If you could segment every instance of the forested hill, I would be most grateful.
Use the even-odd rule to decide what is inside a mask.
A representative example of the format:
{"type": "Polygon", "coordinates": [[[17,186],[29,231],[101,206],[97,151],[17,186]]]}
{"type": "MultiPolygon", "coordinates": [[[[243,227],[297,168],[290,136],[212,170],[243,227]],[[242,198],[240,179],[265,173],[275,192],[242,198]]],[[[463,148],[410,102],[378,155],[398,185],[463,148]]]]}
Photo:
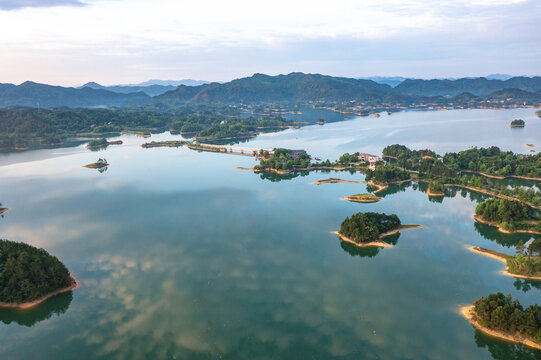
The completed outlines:
{"type": "Polygon", "coordinates": [[[420,96],[455,96],[466,92],[474,95],[481,96],[487,95],[505,89],[517,89],[529,92],[536,92],[541,90],[541,77],[514,77],[504,81],[495,79],[477,78],[464,78],[455,80],[441,79],[426,80],[420,79],[407,79],[395,87],[394,91],[401,94],[420,96]]]}
{"type": "MultiPolygon", "coordinates": [[[[371,80],[337,77],[315,74],[295,73],[274,76],[258,74],[224,83],[211,83],[193,86],[181,85],[170,91],[151,97],[142,91],[132,93],[134,87],[104,87],[96,83],[89,83],[81,88],[71,88],[26,82],[18,86],[10,84],[0,84],[0,108],[15,105],[46,108],[55,107],[107,107],[116,106],[131,107],[160,104],[171,106],[190,104],[262,104],[279,103],[296,104],[317,103],[330,106],[354,104],[359,107],[385,108],[408,107],[429,104],[440,106],[471,107],[485,107],[496,103],[506,105],[525,105],[536,106],[541,103],[541,77],[515,77],[504,81],[482,78],[450,80],[423,80],[407,79],[394,88],[371,80]],[[501,99],[505,102],[496,101],[501,99]]],[[[154,94],[162,93],[167,88],[163,87],[157,88],[141,87],[141,90],[154,94]]]]}
{"type": "Polygon", "coordinates": [[[213,83],[195,87],[181,86],[176,90],[154,98],[155,102],[176,100],[181,101],[208,102],[234,102],[253,103],[286,102],[294,103],[312,101],[345,101],[362,99],[373,101],[382,101],[386,95],[391,92],[392,87],[369,80],[335,77],[316,74],[292,73],[287,75],[272,76],[261,74],[254,74],[253,76],[234,80],[224,84],[213,83]]]}
{"type": "Polygon", "coordinates": [[[94,82],[90,82],[85,84],[80,88],[88,88],[106,90],[111,91],[116,93],[127,94],[142,92],[149,96],[155,96],[160,95],[168,91],[176,90],[176,86],[170,85],[158,85],[156,84],[144,86],[136,85],[124,85],[104,86],[94,82]]]}
{"type": "Polygon", "coordinates": [[[214,83],[197,86],[179,86],[176,90],[154,97],[150,101],[156,103],[176,104],[195,103],[263,103],[284,102],[291,103],[324,102],[333,103],[355,101],[375,105],[399,104],[403,106],[426,102],[443,104],[447,102],[457,105],[471,106],[480,101],[512,98],[534,104],[541,102],[541,77],[517,77],[506,80],[491,80],[483,78],[450,80],[429,80],[407,79],[394,88],[388,85],[375,82],[371,80],[336,77],[314,74],[292,73],[287,75],[272,76],[259,74],[225,83],[214,83]],[[451,96],[455,98],[442,98],[451,96]]]}
{"type": "Polygon", "coordinates": [[[5,107],[15,105],[46,108],[66,106],[67,107],[103,107],[130,105],[149,98],[149,96],[142,92],[127,94],[122,94],[103,89],[93,89],[89,87],[77,88],[54,86],[27,81],[19,85],[7,84],[0,84],[0,107],[5,107]]]}

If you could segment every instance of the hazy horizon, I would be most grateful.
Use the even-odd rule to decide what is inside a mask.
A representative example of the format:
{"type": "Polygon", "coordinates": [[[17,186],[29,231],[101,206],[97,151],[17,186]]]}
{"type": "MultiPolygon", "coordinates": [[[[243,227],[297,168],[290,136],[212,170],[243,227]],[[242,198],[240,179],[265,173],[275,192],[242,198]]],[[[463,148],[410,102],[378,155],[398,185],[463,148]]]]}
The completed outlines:
{"type": "Polygon", "coordinates": [[[539,75],[538,59],[541,55],[541,27],[536,17],[541,11],[541,3],[530,0],[464,0],[434,3],[426,0],[388,1],[384,4],[377,1],[342,1],[333,4],[303,0],[293,2],[280,0],[272,3],[254,3],[243,0],[235,0],[226,3],[210,0],[187,4],[168,0],[149,1],[143,0],[0,0],[0,50],[0,82],[18,84],[27,80],[66,86],[77,86],[92,81],[105,85],[133,84],[152,79],[199,79],[222,82],[259,73],[274,75],[298,71],[348,77],[399,76],[418,78],[474,77],[496,73],[531,76],[539,75]]]}
{"type": "MultiPolygon", "coordinates": [[[[210,83],[215,82],[224,83],[238,79],[252,76],[258,73],[271,76],[286,75],[290,73],[265,74],[267,73],[259,72],[223,81],[215,81],[211,79],[199,79],[187,78],[175,80],[170,78],[156,79],[143,79],[139,81],[131,83],[104,83],[92,80],[89,80],[83,83],[63,84],[40,82],[28,79],[18,83],[11,83],[18,86],[26,82],[33,82],[55,86],[72,87],[76,88],[81,87],[89,83],[96,83],[105,87],[122,86],[149,86],[148,82],[180,82],[189,81],[210,83]]],[[[499,75],[514,77],[537,77],[541,75],[528,75],[520,74],[516,75],[499,73],[491,74],[473,76],[455,77],[422,78],[416,77],[411,77],[399,75],[381,75],[357,76],[341,76],[347,78],[364,79],[379,78],[383,79],[392,78],[417,79],[426,80],[441,80],[445,79],[454,80],[465,78],[483,78],[499,75]]],[[[315,74],[327,76],[339,76],[335,75],[314,73],[305,73],[308,74],[315,74]]],[[[0,83],[8,83],[0,80],[0,83]]],[[[501,80],[499,79],[491,79],[492,80],[501,80]]],[[[189,86],[197,86],[195,85],[186,85],[189,86]]]]}

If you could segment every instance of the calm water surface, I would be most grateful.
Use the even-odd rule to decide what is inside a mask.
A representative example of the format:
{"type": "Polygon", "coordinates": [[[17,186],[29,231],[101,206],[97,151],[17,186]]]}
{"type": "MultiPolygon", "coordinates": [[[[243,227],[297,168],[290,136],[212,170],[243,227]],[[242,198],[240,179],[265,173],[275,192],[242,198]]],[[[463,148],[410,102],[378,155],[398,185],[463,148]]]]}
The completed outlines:
{"type": "MultiPolygon", "coordinates": [[[[79,147],[0,155],[0,201],[10,209],[0,220],[0,237],[40,246],[59,257],[79,280],[80,286],[29,311],[0,310],[0,359],[462,359],[541,359],[541,353],[482,335],[457,313],[460,305],[492,292],[510,293],[526,305],[541,301],[541,284],[502,276],[502,263],[469,252],[465,246],[478,245],[513,254],[515,243],[531,237],[502,234],[487,226],[476,224],[471,217],[481,196],[467,191],[450,191],[443,201],[430,200],[417,183],[391,188],[379,204],[358,204],[341,201],[340,197],[366,191],[365,184],[310,184],[314,181],[332,176],[362,181],[363,174],[317,172],[282,180],[232,168],[236,166],[249,167],[255,163],[253,158],[191,151],[186,148],[141,149],[144,140],[125,134],[122,145],[95,152],[79,147]],[[337,229],[344,218],[360,210],[396,213],[404,223],[424,224],[427,228],[405,231],[397,237],[395,248],[363,250],[343,244],[330,232],[337,229]],[[104,173],[80,167],[104,156],[112,166],[104,173]]],[[[398,113],[311,126],[262,136],[248,142],[246,146],[307,148],[312,155],[332,159],[345,152],[363,151],[377,153],[386,145],[400,143],[415,148],[431,148],[441,153],[477,146],[497,145],[504,149],[527,154],[526,142],[541,146],[541,122],[532,109],[510,110],[472,110],[398,113]],[[510,129],[508,123],[518,117],[527,121],[525,129],[510,129]]],[[[158,134],[152,140],[179,138],[168,134],[158,134]]]]}

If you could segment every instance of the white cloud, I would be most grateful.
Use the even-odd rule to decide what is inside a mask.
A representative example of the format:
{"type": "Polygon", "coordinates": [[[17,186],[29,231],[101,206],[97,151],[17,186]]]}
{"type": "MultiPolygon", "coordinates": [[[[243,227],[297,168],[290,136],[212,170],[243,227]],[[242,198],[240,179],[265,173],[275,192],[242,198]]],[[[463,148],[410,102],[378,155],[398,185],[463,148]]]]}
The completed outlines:
{"type": "MultiPolygon", "coordinates": [[[[465,46],[477,38],[507,36],[513,41],[523,36],[520,31],[510,32],[501,26],[512,21],[521,26],[528,26],[533,20],[523,18],[535,13],[539,5],[529,0],[467,0],[434,2],[426,0],[411,0],[406,2],[397,0],[380,1],[372,0],[361,1],[345,0],[336,2],[300,0],[276,0],[272,2],[258,2],[243,0],[221,1],[212,0],[190,1],[156,0],[98,0],[81,7],[28,7],[14,11],[0,11],[0,79],[16,76],[22,80],[29,78],[21,75],[38,73],[37,67],[44,77],[59,76],[61,69],[71,77],[78,72],[111,75],[128,72],[127,78],[139,71],[153,72],[145,76],[159,75],[171,71],[200,71],[199,77],[208,78],[200,72],[211,67],[208,57],[224,56],[224,52],[232,54],[241,49],[282,51],[292,44],[303,42],[349,39],[364,43],[370,51],[378,51],[378,42],[391,40],[418,39],[435,36],[442,44],[451,40],[463,41],[465,46]]],[[[335,49],[337,59],[347,54],[348,48],[335,49]]],[[[259,71],[265,72],[266,63],[259,71]]],[[[51,0],[52,4],[65,2],[51,0]]]]}

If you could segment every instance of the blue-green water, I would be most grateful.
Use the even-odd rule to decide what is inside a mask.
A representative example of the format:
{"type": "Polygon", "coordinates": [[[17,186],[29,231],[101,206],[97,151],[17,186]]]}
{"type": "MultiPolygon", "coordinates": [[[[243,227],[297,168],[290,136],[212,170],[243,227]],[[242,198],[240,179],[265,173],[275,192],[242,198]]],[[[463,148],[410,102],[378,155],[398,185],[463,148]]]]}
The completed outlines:
{"type": "MultiPolygon", "coordinates": [[[[541,283],[519,281],[501,274],[502,263],[470,252],[465,246],[478,245],[513,254],[516,242],[529,236],[506,235],[474,222],[471,216],[481,195],[460,190],[451,192],[442,202],[430,201],[416,184],[392,188],[380,203],[358,204],[339,200],[342,196],[366,191],[365,185],[344,183],[315,186],[311,182],[329,177],[362,180],[362,174],[316,172],[282,181],[271,181],[251,172],[232,169],[254,165],[254,158],[211,153],[198,153],[185,148],[142,149],[139,145],[148,140],[124,135],[124,144],[94,153],[81,147],[0,155],[0,201],[10,209],[0,220],[0,237],[30,243],[58,256],[79,280],[80,287],[28,311],[0,310],[0,359],[467,359],[541,359],[541,353],[482,335],[457,313],[460,306],[492,292],[510,293],[524,304],[541,303],[541,283]],[[349,247],[329,232],[337,229],[344,218],[360,210],[396,213],[404,223],[423,224],[426,228],[405,231],[397,238],[395,248],[366,250],[349,247]],[[105,173],[80,166],[105,156],[111,165],[105,173]]],[[[477,146],[497,145],[504,149],[527,154],[526,142],[541,146],[541,119],[535,117],[533,109],[408,112],[362,118],[259,136],[246,146],[305,148],[314,156],[333,159],[344,152],[363,151],[377,153],[387,144],[400,143],[416,148],[431,148],[441,153],[477,146]],[[527,121],[525,129],[510,129],[508,123],[516,117],[527,121]]],[[[150,140],[179,138],[161,133],[150,140]]]]}

